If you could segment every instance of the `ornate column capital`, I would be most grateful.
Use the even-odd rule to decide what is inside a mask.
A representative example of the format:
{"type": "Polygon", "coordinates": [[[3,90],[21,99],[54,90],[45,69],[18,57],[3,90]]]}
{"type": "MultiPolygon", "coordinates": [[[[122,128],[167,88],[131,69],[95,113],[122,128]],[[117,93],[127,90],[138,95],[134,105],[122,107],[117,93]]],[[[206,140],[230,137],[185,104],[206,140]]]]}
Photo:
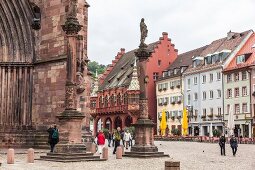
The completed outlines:
{"type": "Polygon", "coordinates": [[[62,25],[63,32],[64,30],[67,35],[74,35],[78,34],[79,30],[80,31],[82,27],[82,25],[80,25],[78,20],[76,16],[77,16],[77,0],[71,0],[70,3],[69,8],[66,19],[65,23],[66,24],[62,25]]]}

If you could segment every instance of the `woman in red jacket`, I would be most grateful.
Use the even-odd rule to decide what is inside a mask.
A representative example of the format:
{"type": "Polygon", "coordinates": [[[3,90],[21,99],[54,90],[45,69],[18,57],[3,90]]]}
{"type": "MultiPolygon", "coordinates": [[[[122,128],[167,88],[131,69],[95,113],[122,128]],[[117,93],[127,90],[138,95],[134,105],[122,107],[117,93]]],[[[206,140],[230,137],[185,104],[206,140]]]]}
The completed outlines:
{"type": "Polygon", "coordinates": [[[102,149],[105,143],[105,137],[102,131],[100,129],[97,137],[98,149],[98,150],[100,154],[102,153],[102,149]]]}

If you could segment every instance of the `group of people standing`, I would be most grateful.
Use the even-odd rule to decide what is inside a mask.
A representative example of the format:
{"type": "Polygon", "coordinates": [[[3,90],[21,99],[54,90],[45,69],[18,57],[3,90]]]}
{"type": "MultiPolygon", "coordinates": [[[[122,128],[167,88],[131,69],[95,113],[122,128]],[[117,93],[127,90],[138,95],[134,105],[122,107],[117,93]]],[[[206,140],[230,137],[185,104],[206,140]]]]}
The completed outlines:
{"type": "MultiPolygon", "coordinates": [[[[230,141],[230,146],[232,150],[233,156],[235,156],[237,151],[238,143],[238,142],[236,137],[232,135],[230,141]]],[[[221,136],[219,140],[219,144],[221,149],[221,155],[222,155],[226,156],[225,147],[226,140],[225,136],[221,136]]]]}
{"type": "Polygon", "coordinates": [[[115,154],[118,146],[120,146],[121,140],[123,145],[127,150],[129,146],[132,146],[132,142],[133,138],[129,130],[123,131],[122,132],[120,127],[117,128],[117,129],[112,132],[114,133],[108,132],[105,135],[100,129],[99,131],[97,135],[96,135],[98,148],[98,152],[101,154],[102,153],[102,149],[105,144],[105,141],[107,138],[108,142],[108,147],[114,147],[113,154],[115,154]]]}

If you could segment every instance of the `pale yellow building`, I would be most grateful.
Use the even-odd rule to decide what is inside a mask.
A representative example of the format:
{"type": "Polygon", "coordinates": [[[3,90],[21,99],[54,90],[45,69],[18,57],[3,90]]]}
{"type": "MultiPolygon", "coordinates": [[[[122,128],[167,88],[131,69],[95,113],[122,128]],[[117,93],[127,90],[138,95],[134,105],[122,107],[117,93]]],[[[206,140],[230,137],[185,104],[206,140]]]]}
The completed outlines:
{"type": "Polygon", "coordinates": [[[171,133],[173,129],[179,129],[177,130],[181,135],[182,131],[182,127],[181,125],[182,121],[183,109],[184,105],[183,101],[183,92],[184,86],[182,75],[184,71],[188,68],[188,66],[192,64],[192,57],[196,56],[197,53],[201,52],[202,49],[196,49],[192,51],[191,51],[178,55],[177,59],[168,67],[168,69],[163,72],[163,76],[158,79],[156,83],[157,110],[157,131],[159,135],[160,129],[160,125],[161,117],[163,109],[165,109],[167,118],[167,124],[169,128],[169,134],[173,134],[171,133]]]}

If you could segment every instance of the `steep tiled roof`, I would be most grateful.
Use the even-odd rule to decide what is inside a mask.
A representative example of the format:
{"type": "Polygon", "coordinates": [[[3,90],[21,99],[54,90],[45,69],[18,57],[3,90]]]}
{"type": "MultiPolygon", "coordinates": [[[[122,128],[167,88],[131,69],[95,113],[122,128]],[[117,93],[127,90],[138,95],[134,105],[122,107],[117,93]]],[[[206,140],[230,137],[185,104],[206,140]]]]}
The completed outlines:
{"type": "MultiPolygon", "coordinates": [[[[99,90],[105,89],[109,89],[117,87],[127,87],[130,83],[133,71],[133,68],[135,56],[135,52],[137,49],[130,51],[125,53],[118,61],[111,72],[106,76],[102,84],[101,86],[100,84],[99,90]]],[[[148,45],[148,49],[153,51],[155,47],[160,42],[158,41],[148,45]]]]}
{"type": "MultiPolygon", "coordinates": [[[[187,67],[192,64],[192,57],[200,55],[207,47],[207,45],[184,53],[178,55],[177,57],[172,64],[170,64],[168,68],[165,70],[171,70],[177,68],[181,68],[181,67],[185,66],[187,67]]],[[[159,78],[159,80],[163,80],[169,78],[176,77],[181,75],[181,70],[179,69],[177,73],[176,74],[172,74],[169,76],[159,78]]]]}
{"type": "Polygon", "coordinates": [[[253,47],[255,44],[255,34],[253,33],[249,39],[245,44],[243,47],[231,61],[227,67],[227,68],[223,70],[226,71],[231,71],[231,70],[245,67],[255,64],[255,47],[253,47]],[[236,60],[238,56],[243,55],[244,55],[247,54],[249,55],[249,57],[246,61],[246,62],[238,64],[237,64],[236,60]]]}
{"type": "MultiPolygon", "coordinates": [[[[246,37],[251,31],[252,30],[250,30],[240,33],[229,32],[230,36],[213,41],[212,43],[208,45],[206,49],[202,52],[200,56],[202,57],[206,57],[208,54],[212,54],[217,52],[221,52],[223,50],[229,50],[232,52],[246,37]]],[[[221,65],[222,65],[222,62],[217,62],[219,63],[205,65],[203,60],[203,62],[202,63],[194,68],[191,65],[185,72],[185,74],[193,73],[194,72],[198,72],[204,70],[216,68],[221,65]]]]}
{"type": "Polygon", "coordinates": [[[178,55],[174,62],[167,68],[167,70],[181,67],[182,66],[188,66],[192,64],[192,58],[193,56],[197,56],[201,54],[207,47],[207,45],[202,47],[183,53],[178,55]]]}

